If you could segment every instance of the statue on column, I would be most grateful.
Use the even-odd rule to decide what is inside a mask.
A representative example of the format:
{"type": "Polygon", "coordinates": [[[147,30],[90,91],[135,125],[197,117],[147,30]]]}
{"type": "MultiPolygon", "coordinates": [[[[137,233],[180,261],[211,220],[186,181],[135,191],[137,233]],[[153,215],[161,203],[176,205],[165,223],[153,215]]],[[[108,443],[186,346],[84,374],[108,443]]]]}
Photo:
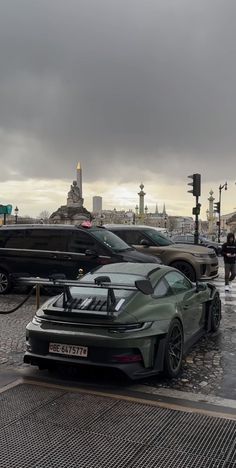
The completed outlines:
{"type": "Polygon", "coordinates": [[[67,204],[67,206],[80,206],[80,208],[83,204],[83,200],[81,197],[80,189],[79,188],[77,184],[77,181],[73,181],[73,185],[72,183],[69,193],[68,191],[67,204]]]}

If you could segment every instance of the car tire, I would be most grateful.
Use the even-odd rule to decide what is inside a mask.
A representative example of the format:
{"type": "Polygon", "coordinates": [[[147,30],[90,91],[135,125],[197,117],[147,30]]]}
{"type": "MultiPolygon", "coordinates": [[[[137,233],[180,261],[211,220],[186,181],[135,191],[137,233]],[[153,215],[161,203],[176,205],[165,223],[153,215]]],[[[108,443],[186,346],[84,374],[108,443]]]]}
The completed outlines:
{"type": "Polygon", "coordinates": [[[219,328],[220,327],[221,315],[221,303],[220,299],[219,294],[217,291],[210,305],[209,311],[210,315],[210,328],[212,332],[216,332],[219,328]]]}
{"type": "Polygon", "coordinates": [[[171,323],[168,332],[166,342],[164,360],[164,374],[169,378],[175,378],[179,374],[181,367],[182,363],[184,342],[182,325],[178,319],[174,319],[171,323]]]}
{"type": "Polygon", "coordinates": [[[188,262],[182,261],[176,261],[172,263],[171,266],[177,269],[190,279],[190,281],[195,282],[196,280],[196,273],[194,269],[188,262]]]}
{"type": "Polygon", "coordinates": [[[12,286],[12,285],[9,274],[5,271],[4,270],[0,270],[0,295],[5,294],[6,294],[11,290],[12,286]]]}

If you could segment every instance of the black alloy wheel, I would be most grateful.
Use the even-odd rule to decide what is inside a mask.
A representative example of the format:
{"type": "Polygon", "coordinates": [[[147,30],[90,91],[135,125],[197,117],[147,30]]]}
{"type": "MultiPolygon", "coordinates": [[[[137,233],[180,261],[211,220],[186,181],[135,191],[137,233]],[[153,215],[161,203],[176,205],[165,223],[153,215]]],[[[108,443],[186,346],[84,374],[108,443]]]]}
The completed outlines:
{"type": "Polygon", "coordinates": [[[0,294],[5,294],[9,292],[11,288],[11,282],[9,276],[5,271],[1,270],[0,271],[0,294]]]}
{"type": "Polygon", "coordinates": [[[181,368],[183,355],[183,332],[181,324],[179,320],[175,319],[171,322],[167,337],[165,353],[164,360],[164,372],[167,377],[172,378],[177,376],[181,368]]]}
{"type": "Polygon", "coordinates": [[[190,279],[190,281],[195,282],[196,280],[196,274],[194,268],[188,263],[184,261],[176,261],[171,264],[171,266],[177,269],[183,273],[184,275],[190,279]]]}
{"type": "Polygon", "coordinates": [[[210,318],[211,330],[212,332],[216,332],[219,328],[220,327],[221,315],[221,303],[219,295],[219,293],[216,293],[215,296],[212,301],[210,307],[210,318]]]}

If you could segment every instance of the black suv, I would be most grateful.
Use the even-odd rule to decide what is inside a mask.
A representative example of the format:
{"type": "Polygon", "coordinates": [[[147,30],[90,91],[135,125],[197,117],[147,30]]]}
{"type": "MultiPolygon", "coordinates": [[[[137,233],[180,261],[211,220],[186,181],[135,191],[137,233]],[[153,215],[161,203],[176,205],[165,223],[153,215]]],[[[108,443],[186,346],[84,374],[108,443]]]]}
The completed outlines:
{"type": "Polygon", "coordinates": [[[70,225],[9,225],[0,227],[0,294],[8,293],[14,284],[14,275],[29,275],[34,276],[49,277],[55,274],[64,274],[67,279],[77,279],[80,268],[85,273],[97,267],[108,263],[123,262],[154,263],[161,263],[161,261],[152,255],[147,256],[137,251],[129,246],[117,236],[104,228],[94,227],[86,227],[70,225]]]}

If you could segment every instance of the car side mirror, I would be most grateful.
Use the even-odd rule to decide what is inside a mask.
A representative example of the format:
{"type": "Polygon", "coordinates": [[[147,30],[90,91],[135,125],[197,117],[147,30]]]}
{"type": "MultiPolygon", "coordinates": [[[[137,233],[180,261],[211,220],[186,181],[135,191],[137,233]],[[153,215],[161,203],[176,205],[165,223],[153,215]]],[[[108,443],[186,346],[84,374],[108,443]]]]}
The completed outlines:
{"type": "Polygon", "coordinates": [[[146,239],[142,239],[139,244],[140,245],[144,246],[145,247],[149,247],[151,245],[149,241],[146,239]]]}
{"type": "Polygon", "coordinates": [[[154,293],[154,290],[152,286],[150,281],[148,280],[136,280],[135,283],[136,288],[141,292],[146,295],[149,295],[154,293]]]}
{"type": "Polygon", "coordinates": [[[203,291],[207,290],[206,289],[206,285],[203,283],[197,283],[196,286],[196,293],[203,291]]]}

